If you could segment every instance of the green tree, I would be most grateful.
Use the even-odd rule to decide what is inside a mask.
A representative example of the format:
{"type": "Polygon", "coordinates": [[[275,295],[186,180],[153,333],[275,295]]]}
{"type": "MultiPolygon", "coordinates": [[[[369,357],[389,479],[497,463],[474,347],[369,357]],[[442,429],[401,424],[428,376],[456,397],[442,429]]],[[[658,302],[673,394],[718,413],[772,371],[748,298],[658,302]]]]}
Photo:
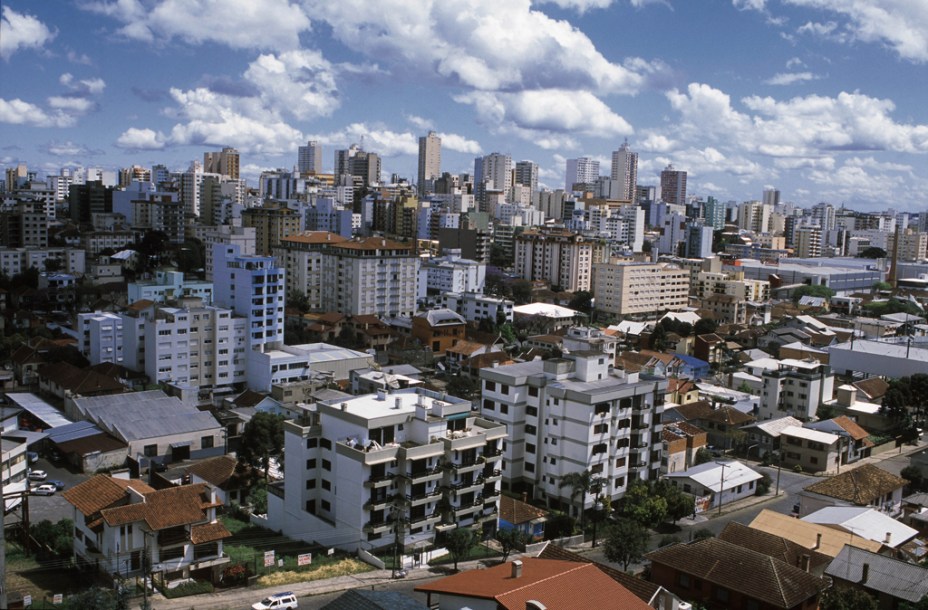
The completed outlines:
{"type": "Polygon", "coordinates": [[[569,308],[589,315],[592,311],[593,298],[593,294],[588,291],[581,290],[574,293],[568,305],[569,308]]]}
{"type": "Polygon", "coordinates": [[[301,313],[307,313],[310,309],[309,299],[305,293],[299,290],[293,290],[287,298],[287,302],[286,304],[288,308],[292,308],[297,310],[301,313]]]}
{"type": "Polygon", "coordinates": [[[265,412],[258,412],[245,424],[241,438],[241,449],[239,453],[240,459],[246,463],[264,469],[264,480],[267,481],[271,457],[280,454],[283,449],[284,437],[283,427],[284,417],[265,412]]]}
{"type": "Polygon", "coordinates": [[[828,299],[829,299],[835,295],[835,291],[827,286],[815,285],[804,285],[793,290],[792,295],[793,302],[797,302],[804,296],[822,297],[828,299]]]}
{"type": "Polygon", "coordinates": [[[61,557],[71,557],[73,550],[73,521],[69,519],[62,519],[55,523],[45,519],[30,526],[30,533],[40,547],[52,554],[61,557]]]}
{"type": "Polygon", "coordinates": [[[667,517],[671,519],[674,524],[680,519],[695,513],[695,500],[693,496],[682,491],[676,486],[667,484],[664,496],[667,506],[667,517]]]}
{"type": "Polygon", "coordinates": [[[715,535],[712,531],[707,528],[700,528],[692,533],[692,540],[697,541],[709,538],[715,537],[715,535]]]}
{"type": "Polygon", "coordinates": [[[858,253],[858,258],[869,258],[873,259],[882,258],[886,258],[887,254],[886,250],[875,246],[871,246],[858,253]]]}
{"type": "Polygon", "coordinates": [[[652,488],[646,482],[638,480],[629,485],[619,505],[619,513],[624,517],[632,520],[640,524],[644,527],[653,527],[664,521],[668,514],[668,503],[666,498],[661,495],[661,490],[656,486],[652,488]]]}
{"type": "Polygon", "coordinates": [[[580,521],[580,527],[582,532],[584,527],[584,508],[586,504],[587,495],[591,492],[597,493],[601,488],[606,479],[596,476],[588,469],[581,472],[573,472],[561,476],[558,484],[559,490],[569,486],[571,491],[570,496],[571,503],[575,502],[579,495],[581,502],[579,507],[580,521]]]}
{"type": "Polygon", "coordinates": [[[768,492],[772,481],[770,476],[766,473],[763,473],[761,479],[757,483],[756,488],[755,495],[759,496],[764,495],[768,492]]]}
{"type": "Polygon", "coordinates": [[[459,561],[467,558],[471,550],[477,543],[477,538],[473,530],[465,527],[459,527],[445,533],[441,544],[447,549],[451,555],[455,571],[457,571],[459,561]]]}
{"type": "Polygon", "coordinates": [[[700,465],[712,461],[714,458],[712,454],[709,450],[704,447],[699,448],[694,457],[694,465],[700,465]]]}
{"type": "Polygon", "coordinates": [[[709,318],[702,318],[697,321],[693,327],[693,333],[697,336],[716,332],[718,326],[716,321],[709,318]]]}
{"type": "Polygon", "coordinates": [[[819,606],[820,610],[877,610],[879,606],[875,599],[864,591],[854,588],[849,588],[833,586],[823,593],[819,606]]]}
{"type": "Polygon", "coordinates": [[[500,244],[494,242],[490,247],[490,257],[489,261],[490,265],[494,266],[501,269],[508,267],[513,263],[511,254],[507,252],[506,248],[500,244]]]}
{"type": "Polygon", "coordinates": [[[901,425],[908,417],[908,406],[911,402],[910,388],[908,382],[908,378],[903,378],[891,380],[888,388],[883,397],[879,412],[894,421],[897,425],[901,425]]]}
{"type": "Polygon", "coordinates": [[[650,341],[651,349],[661,352],[666,349],[668,340],[667,337],[667,332],[665,326],[658,324],[651,333],[650,341]]]}
{"type": "Polygon", "coordinates": [[[512,298],[517,305],[526,304],[530,302],[532,298],[532,283],[526,280],[517,280],[511,284],[512,298]]]}
{"type": "Polygon", "coordinates": [[[913,604],[904,602],[899,605],[899,610],[928,610],[928,595],[917,602],[913,604]]]}
{"type": "Polygon", "coordinates": [[[608,528],[602,546],[605,557],[610,561],[622,564],[625,571],[632,562],[640,560],[648,549],[649,537],[647,529],[638,522],[627,518],[618,518],[615,523],[608,528]]]}
{"type": "Polygon", "coordinates": [[[919,467],[911,465],[904,468],[899,472],[901,477],[910,482],[907,486],[908,492],[911,493],[923,490],[925,485],[925,480],[919,467]]]}
{"type": "Polygon", "coordinates": [[[514,528],[500,528],[496,530],[495,539],[499,544],[503,554],[502,562],[505,562],[513,549],[522,548],[525,542],[524,534],[521,530],[514,528]]]}
{"type": "Polygon", "coordinates": [[[480,388],[479,383],[475,382],[470,376],[459,374],[451,377],[446,387],[447,393],[453,396],[467,400],[472,400],[480,396],[480,388]]]}
{"type": "Polygon", "coordinates": [[[251,506],[254,514],[262,515],[267,514],[268,508],[268,492],[267,483],[263,481],[254,486],[246,499],[246,503],[251,506]]]}

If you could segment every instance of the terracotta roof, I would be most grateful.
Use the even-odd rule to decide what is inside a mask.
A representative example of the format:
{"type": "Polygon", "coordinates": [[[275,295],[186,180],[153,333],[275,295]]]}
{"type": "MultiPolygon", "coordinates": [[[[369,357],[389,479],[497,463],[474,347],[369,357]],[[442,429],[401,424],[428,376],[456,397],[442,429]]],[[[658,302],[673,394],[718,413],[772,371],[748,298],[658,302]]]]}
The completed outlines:
{"type": "Polygon", "coordinates": [[[729,522],[723,531],[718,535],[719,539],[759,552],[794,566],[802,568],[803,555],[809,557],[811,570],[825,566],[832,560],[830,556],[807,548],[786,538],[744,525],[737,522],[729,522]]]}
{"type": "Polygon", "coordinates": [[[465,360],[462,365],[472,369],[477,369],[490,367],[495,362],[502,364],[510,364],[514,362],[510,356],[505,351],[497,351],[488,353],[480,354],[471,357],[465,360]]]}
{"type": "Polygon", "coordinates": [[[789,564],[758,552],[715,538],[709,538],[685,544],[676,544],[659,549],[646,555],[652,562],[668,566],[728,589],[736,591],[777,608],[792,608],[816,596],[827,587],[826,581],[789,564]]]}
{"type": "Polygon", "coordinates": [[[650,359],[656,359],[660,361],[664,364],[670,364],[675,357],[671,354],[667,354],[651,350],[640,350],[640,353],[644,356],[646,356],[650,359]]]}
{"type": "Polygon", "coordinates": [[[516,579],[512,577],[512,561],[483,570],[473,570],[459,573],[415,588],[416,591],[442,593],[473,598],[495,600],[502,608],[524,610],[527,601],[534,599],[541,602],[550,610],[569,609],[577,608],[577,599],[583,599],[584,606],[594,608],[611,608],[627,610],[649,610],[649,606],[608,576],[594,564],[534,558],[522,558],[522,575],[516,579]]]}
{"type": "Polygon", "coordinates": [[[865,464],[805,487],[804,490],[848,502],[860,506],[866,506],[872,503],[876,499],[901,487],[908,483],[906,480],[871,464],[865,464]]]}
{"type": "Polygon", "coordinates": [[[870,400],[878,399],[884,396],[889,386],[887,381],[879,377],[872,377],[867,379],[855,382],[852,384],[870,400]]]}
{"type": "Polygon", "coordinates": [[[545,510],[535,507],[530,504],[508,496],[502,495],[499,501],[499,511],[500,519],[515,525],[518,525],[538,519],[542,519],[546,518],[547,514],[545,510]]]}
{"type": "Polygon", "coordinates": [[[44,358],[41,354],[38,349],[25,345],[21,345],[11,354],[11,359],[13,363],[20,365],[45,362],[44,358]]]}
{"type": "Polygon", "coordinates": [[[96,475],[64,491],[61,495],[85,516],[89,516],[125,500],[127,496],[127,489],[131,488],[139,493],[144,494],[155,490],[140,480],[129,480],[111,477],[106,475],[96,475]]]}
{"type": "Polygon", "coordinates": [[[347,241],[347,238],[334,233],[323,231],[306,231],[301,234],[290,235],[280,240],[283,242],[292,242],[312,244],[323,243],[338,243],[347,241]]]}
{"type": "Polygon", "coordinates": [[[660,586],[624,572],[608,565],[595,562],[582,555],[570,551],[549,542],[536,557],[543,559],[552,559],[585,563],[593,563],[602,571],[611,578],[633,593],[637,597],[647,603],[651,602],[655,595],[661,588],[660,586]]]}
{"type": "Polygon", "coordinates": [[[246,390],[233,399],[232,402],[237,407],[254,407],[267,397],[266,395],[250,390],[246,390]]]}
{"type": "Polygon", "coordinates": [[[464,340],[459,340],[455,345],[447,349],[445,353],[454,353],[468,356],[481,349],[487,346],[483,344],[464,340]]]}
{"type": "Polygon", "coordinates": [[[755,421],[753,417],[747,414],[743,413],[728,405],[720,405],[717,409],[713,409],[711,403],[704,400],[677,406],[675,409],[685,420],[703,420],[738,426],[755,421]]]}
{"type": "Polygon", "coordinates": [[[129,305],[126,309],[130,311],[138,312],[149,308],[155,304],[155,302],[147,299],[141,299],[129,305]]]}
{"type": "Polygon", "coordinates": [[[232,533],[227,530],[223,523],[217,521],[212,523],[202,524],[192,526],[191,531],[191,543],[198,544],[216,541],[226,538],[231,537],[232,533]]]}
{"type": "Polygon", "coordinates": [[[367,237],[369,238],[360,239],[333,244],[333,248],[353,250],[378,250],[382,249],[395,250],[412,250],[412,244],[407,244],[387,239],[376,237],[367,237]]]}
{"type": "Polygon", "coordinates": [[[195,475],[209,483],[224,490],[247,487],[249,480],[250,466],[240,466],[240,462],[232,457],[225,455],[201,461],[190,466],[186,469],[187,473],[195,475]]]}
{"type": "Polygon", "coordinates": [[[106,393],[121,393],[124,389],[123,385],[112,377],[98,373],[90,369],[82,369],[66,362],[59,362],[41,365],[38,370],[38,375],[76,394],[87,395],[106,393]]]}
{"type": "Polygon", "coordinates": [[[838,417],[833,418],[833,422],[842,428],[855,440],[866,440],[871,434],[847,416],[842,415],[838,417]]]}
{"type": "Polygon", "coordinates": [[[194,484],[168,488],[144,493],[144,502],[104,509],[101,513],[108,525],[118,525],[138,521],[145,521],[149,528],[154,531],[201,522],[207,518],[204,509],[213,506],[208,496],[208,487],[204,484],[194,484]]]}
{"type": "Polygon", "coordinates": [[[882,544],[846,532],[823,525],[808,522],[764,508],[759,515],[750,523],[750,527],[782,537],[811,550],[815,550],[830,557],[835,557],[846,544],[859,548],[876,551],[880,550],[882,544]]]}

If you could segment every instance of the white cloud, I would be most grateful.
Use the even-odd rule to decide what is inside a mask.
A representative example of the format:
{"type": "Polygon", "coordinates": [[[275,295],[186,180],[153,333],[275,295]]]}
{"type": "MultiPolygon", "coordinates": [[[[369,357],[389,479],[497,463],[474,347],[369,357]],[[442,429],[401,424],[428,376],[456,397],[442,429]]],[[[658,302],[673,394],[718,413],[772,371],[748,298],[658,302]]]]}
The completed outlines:
{"type": "Polygon", "coordinates": [[[135,150],[159,150],[165,148],[165,138],[163,134],[147,128],[140,129],[136,128],[129,128],[119,136],[115,143],[116,147],[135,150]]]}
{"type": "Polygon", "coordinates": [[[47,101],[50,107],[77,116],[86,114],[95,107],[95,102],[86,98],[81,97],[61,96],[50,96],[47,101]]]}
{"type": "Polygon", "coordinates": [[[328,145],[347,148],[349,143],[359,143],[363,139],[365,149],[379,154],[384,157],[390,157],[400,155],[418,155],[418,139],[416,135],[410,132],[396,132],[379,125],[369,125],[365,123],[353,123],[338,131],[326,134],[309,136],[310,138],[328,145]]]}
{"type": "Polygon", "coordinates": [[[374,12],[366,0],[306,0],[310,15],[331,25],[334,37],[349,47],[372,58],[430,78],[481,90],[499,90],[561,88],[593,90],[599,92],[634,93],[645,85],[646,79],[641,73],[607,60],[584,33],[567,22],[552,19],[540,11],[532,10],[530,0],[470,0],[465,8],[461,3],[442,0],[425,0],[415,3],[404,0],[382,0],[374,12]]]}
{"type": "Polygon", "coordinates": [[[639,143],[638,148],[642,151],[656,153],[666,153],[671,151],[678,144],[671,139],[663,135],[651,133],[645,139],[639,143]]]}
{"type": "Polygon", "coordinates": [[[739,10],[749,10],[764,11],[766,0],[732,0],[732,3],[735,8],[739,10]]]}
{"type": "Polygon", "coordinates": [[[299,48],[299,35],[312,27],[309,18],[300,6],[287,0],[266,0],[262,2],[251,0],[159,0],[144,3],[139,0],[102,0],[83,4],[84,8],[110,17],[124,24],[118,31],[127,38],[148,43],[167,45],[173,38],[192,44],[213,42],[240,49],[270,49],[279,50],[299,48]]]}
{"type": "Polygon", "coordinates": [[[3,6],[0,21],[0,58],[7,60],[17,51],[29,48],[40,49],[47,43],[54,39],[57,33],[51,30],[37,18],[33,16],[17,12],[7,6],[3,6]]]}
{"type": "MultiPolygon", "coordinates": [[[[858,40],[870,43],[880,43],[894,50],[901,58],[918,63],[928,62],[928,4],[923,0],[886,0],[863,2],[856,0],[784,0],[790,4],[812,8],[832,13],[844,18],[842,41],[858,40]]],[[[832,36],[835,29],[831,24],[808,24],[799,29],[804,32],[828,36],[832,36]]]]}
{"type": "Polygon", "coordinates": [[[819,79],[820,77],[810,72],[795,72],[791,73],[779,73],[763,82],[769,85],[780,86],[787,86],[799,82],[805,82],[819,79]]]}
{"type": "Polygon", "coordinates": [[[66,55],[69,62],[82,65],[92,65],[92,61],[88,55],[84,54],[78,53],[72,50],[69,50],[66,55]]]}
{"type": "MultiPolygon", "coordinates": [[[[609,7],[613,2],[613,0],[535,0],[542,4],[554,4],[563,9],[572,9],[582,14],[591,9],[603,9],[609,7]]],[[[641,3],[642,0],[634,0],[632,4],[641,3]]]]}
{"type": "Polygon", "coordinates": [[[805,67],[806,65],[799,57],[794,57],[789,59],[786,63],[786,67],[789,71],[797,67],[805,67]]]}
{"type": "Polygon", "coordinates": [[[10,100],[0,99],[0,123],[6,123],[20,125],[30,125],[38,127],[70,127],[76,122],[75,117],[60,110],[52,112],[47,112],[41,107],[17,98],[10,100]]]}
{"type": "Polygon", "coordinates": [[[264,54],[260,56],[250,64],[244,75],[245,80],[257,87],[262,98],[270,105],[277,105],[288,110],[299,119],[306,119],[329,115],[340,105],[333,67],[318,51],[310,50],[286,51],[278,55],[264,54]]]}
{"type": "Polygon", "coordinates": [[[48,153],[55,156],[75,157],[80,155],[81,157],[99,154],[101,152],[92,150],[83,145],[68,140],[63,142],[54,141],[49,143],[44,150],[48,153]]]}
{"type": "Polygon", "coordinates": [[[59,83],[70,89],[74,93],[82,95],[94,95],[101,94],[104,90],[106,85],[104,80],[100,78],[83,79],[75,81],[73,75],[69,73],[63,73],[59,78],[59,83]]]}
{"type": "Polygon", "coordinates": [[[464,136],[458,134],[448,133],[440,133],[438,134],[442,141],[442,148],[469,154],[480,154],[482,149],[479,143],[464,136]]]}
{"type": "Polygon", "coordinates": [[[407,115],[406,118],[408,122],[418,129],[423,131],[430,130],[434,130],[434,123],[429,119],[415,115],[407,115]]]}

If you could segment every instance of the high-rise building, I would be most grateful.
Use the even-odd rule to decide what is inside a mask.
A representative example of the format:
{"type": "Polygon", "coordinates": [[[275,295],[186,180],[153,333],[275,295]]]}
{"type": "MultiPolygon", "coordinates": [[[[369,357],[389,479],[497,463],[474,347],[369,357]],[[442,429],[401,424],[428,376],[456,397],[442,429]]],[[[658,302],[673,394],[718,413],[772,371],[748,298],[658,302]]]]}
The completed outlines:
{"type": "Polygon", "coordinates": [[[205,173],[214,173],[234,179],[239,179],[240,162],[239,153],[235,148],[225,147],[219,152],[208,152],[204,153],[203,169],[205,173]]]}
{"type": "Polygon", "coordinates": [[[661,199],[668,204],[685,205],[686,199],[687,172],[674,169],[671,163],[661,173],[660,181],[661,187],[661,199]]]}
{"type": "Polygon", "coordinates": [[[637,180],[638,153],[632,152],[629,148],[627,141],[617,150],[612,153],[611,180],[619,182],[619,199],[624,200],[633,200],[636,194],[637,180]]]}
{"type": "Polygon", "coordinates": [[[567,229],[528,229],[515,238],[514,266],[516,275],[528,281],[543,280],[566,291],[590,290],[591,266],[594,259],[594,241],[567,229]]]}
{"type": "Polygon", "coordinates": [[[648,314],[668,310],[680,310],[688,306],[690,272],[676,265],[665,263],[650,263],[610,262],[593,264],[593,281],[596,309],[614,315],[648,314]]]}
{"type": "Polygon", "coordinates": [[[272,249],[278,245],[282,239],[300,232],[300,217],[297,211],[290,208],[269,204],[262,207],[246,209],[242,214],[242,226],[255,228],[255,248],[257,253],[263,255],[270,254],[272,249]]]}
{"type": "Polygon", "coordinates": [[[822,237],[823,231],[821,227],[817,226],[801,226],[795,230],[796,256],[800,258],[816,258],[822,256],[822,237]]]}
{"type": "MultiPolygon", "coordinates": [[[[482,396],[480,414],[483,419],[504,424],[510,433],[503,447],[502,477],[504,489],[524,488],[533,499],[545,501],[550,508],[578,510],[570,488],[561,483],[567,476],[586,472],[604,481],[599,493],[613,501],[619,500],[634,481],[655,480],[659,477],[662,456],[661,423],[667,385],[666,379],[614,369],[611,355],[590,350],[573,350],[563,357],[481,369],[482,396]]],[[[596,501],[592,494],[585,494],[583,510],[591,508],[596,501]]]]}
{"type": "Polygon", "coordinates": [[[722,202],[718,201],[715,197],[709,196],[706,201],[703,207],[706,224],[716,230],[720,230],[724,228],[726,219],[726,205],[722,202]]]}
{"type": "Polygon", "coordinates": [[[762,200],[765,205],[769,205],[775,208],[780,202],[780,191],[777,189],[770,188],[772,189],[764,189],[763,194],[762,200]]]}
{"type": "Polygon", "coordinates": [[[770,232],[770,219],[773,208],[768,205],[756,200],[743,202],[739,207],[738,214],[738,225],[740,229],[747,231],[751,231],[757,234],[764,234],[770,232]]]}
{"type": "Polygon", "coordinates": [[[92,218],[92,214],[101,213],[111,213],[113,209],[113,189],[104,185],[102,181],[93,181],[82,184],[72,184],[69,188],[69,206],[71,221],[78,223],[82,222],[89,223],[92,218]]]}
{"type": "Polygon", "coordinates": [[[301,176],[318,174],[322,172],[322,154],[323,152],[321,143],[311,140],[304,146],[298,147],[298,160],[297,167],[298,171],[301,176]]]}
{"type": "Polygon", "coordinates": [[[576,184],[590,185],[594,184],[599,176],[600,169],[599,162],[600,161],[585,157],[574,159],[570,159],[566,160],[565,190],[569,192],[573,191],[576,184]]]}
{"type": "Polygon", "coordinates": [[[475,199],[479,211],[484,212],[488,211],[487,191],[493,190],[508,194],[512,185],[512,160],[510,155],[495,152],[475,159],[474,185],[475,199]]]}
{"type": "Polygon", "coordinates": [[[531,161],[521,161],[516,163],[515,170],[515,183],[528,187],[533,194],[538,190],[538,174],[539,170],[537,164],[531,161]]]}
{"type": "Polygon", "coordinates": [[[441,176],[441,139],[434,131],[429,131],[427,135],[419,138],[418,173],[418,191],[421,196],[434,192],[433,181],[441,176]]]}

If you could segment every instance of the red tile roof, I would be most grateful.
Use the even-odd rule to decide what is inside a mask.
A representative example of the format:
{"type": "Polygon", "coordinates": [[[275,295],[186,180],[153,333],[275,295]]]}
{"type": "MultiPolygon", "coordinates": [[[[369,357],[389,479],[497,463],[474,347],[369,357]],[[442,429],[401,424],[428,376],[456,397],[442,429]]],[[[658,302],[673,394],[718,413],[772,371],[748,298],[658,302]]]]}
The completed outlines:
{"type": "Polygon", "coordinates": [[[504,495],[500,497],[499,506],[499,518],[515,525],[526,523],[538,519],[543,519],[547,517],[547,511],[536,507],[511,497],[504,495]]]}

